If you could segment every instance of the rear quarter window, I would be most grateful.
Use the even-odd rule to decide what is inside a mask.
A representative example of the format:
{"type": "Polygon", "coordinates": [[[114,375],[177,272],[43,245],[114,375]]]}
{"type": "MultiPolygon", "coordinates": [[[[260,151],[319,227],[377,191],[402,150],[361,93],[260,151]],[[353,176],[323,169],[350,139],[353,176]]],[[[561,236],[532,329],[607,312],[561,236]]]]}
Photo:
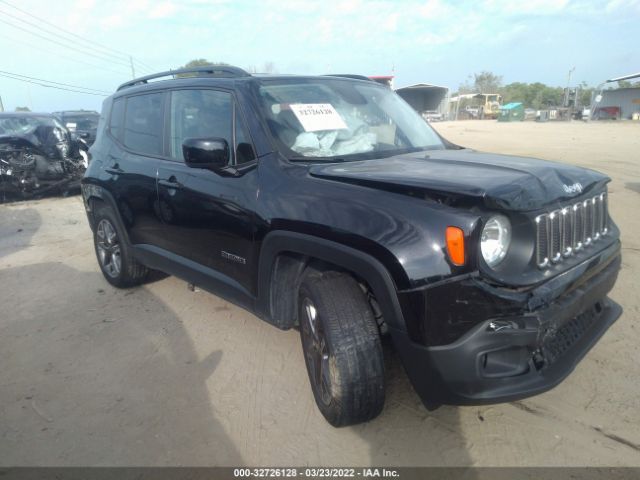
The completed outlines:
{"type": "Polygon", "coordinates": [[[124,130],[123,131],[124,110],[125,102],[124,98],[118,98],[113,101],[110,117],[109,124],[109,131],[113,137],[122,142],[124,130]]]}
{"type": "Polygon", "coordinates": [[[162,137],[163,129],[163,109],[164,93],[151,93],[133,96],[127,99],[126,110],[124,122],[124,137],[123,142],[125,146],[136,152],[151,155],[162,155],[163,143],[162,137]]]}

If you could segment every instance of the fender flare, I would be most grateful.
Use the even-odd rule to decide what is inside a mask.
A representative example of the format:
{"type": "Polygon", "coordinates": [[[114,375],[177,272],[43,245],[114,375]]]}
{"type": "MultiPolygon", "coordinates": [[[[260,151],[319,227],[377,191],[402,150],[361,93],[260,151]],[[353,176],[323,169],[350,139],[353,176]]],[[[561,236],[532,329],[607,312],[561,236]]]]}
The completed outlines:
{"type": "Polygon", "coordinates": [[[380,261],[368,254],[348,246],[319,237],[290,231],[274,231],[267,234],[262,243],[259,257],[258,274],[258,293],[256,306],[260,316],[265,319],[271,317],[270,297],[271,277],[275,259],[281,253],[289,252],[303,255],[328,262],[351,272],[366,280],[377,300],[386,323],[393,329],[406,331],[405,324],[397,294],[395,283],[389,272],[380,261]]]}
{"type": "Polygon", "coordinates": [[[118,223],[118,226],[123,233],[126,244],[131,245],[127,230],[124,223],[116,201],[112,194],[105,187],[91,183],[82,183],[82,195],[85,208],[91,229],[94,230],[95,228],[91,203],[91,199],[98,199],[110,206],[118,223]]]}

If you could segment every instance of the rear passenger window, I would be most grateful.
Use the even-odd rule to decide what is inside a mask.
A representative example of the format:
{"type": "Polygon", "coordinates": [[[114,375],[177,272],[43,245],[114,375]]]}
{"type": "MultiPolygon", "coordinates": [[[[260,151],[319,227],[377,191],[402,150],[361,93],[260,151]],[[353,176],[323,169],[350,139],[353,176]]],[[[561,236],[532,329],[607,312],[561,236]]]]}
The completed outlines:
{"type": "Polygon", "coordinates": [[[119,98],[113,101],[110,117],[109,126],[109,130],[112,136],[118,140],[122,142],[123,138],[123,129],[124,107],[124,98],[119,98]]]}
{"type": "Polygon", "coordinates": [[[212,90],[178,90],[172,92],[170,115],[171,119],[170,136],[170,156],[183,162],[182,144],[186,138],[210,138],[214,137],[225,139],[228,143],[230,148],[233,148],[232,135],[232,122],[233,118],[232,103],[232,98],[229,93],[212,90]]]}
{"type": "Polygon", "coordinates": [[[136,152],[152,155],[162,155],[163,105],[164,93],[152,93],[134,96],[128,98],[124,125],[124,142],[125,146],[136,152]]]}

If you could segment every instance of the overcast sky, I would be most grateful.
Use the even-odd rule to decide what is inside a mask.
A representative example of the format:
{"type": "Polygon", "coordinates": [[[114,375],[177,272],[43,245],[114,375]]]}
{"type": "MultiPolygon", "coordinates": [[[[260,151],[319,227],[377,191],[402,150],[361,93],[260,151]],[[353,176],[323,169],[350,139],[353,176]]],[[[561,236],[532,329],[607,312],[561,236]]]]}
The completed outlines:
{"type": "MultiPolygon", "coordinates": [[[[470,1],[418,0],[336,1],[268,0],[251,2],[239,0],[54,0],[0,0],[0,73],[7,72],[108,92],[131,77],[127,54],[135,58],[136,74],[178,67],[194,57],[220,61],[246,68],[272,62],[279,73],[317,74],[321,73],[396,74],[396,87],[422,82],[457,88],[471,74],[485,69],[503,76],[504,83],[538,81],[555,86],[566,86],[568,69],[575,66],[572,83],[583,81],[593,85],[612,77],[640,71],[640,0],[482,0],[470,1]],[[33,17],[41,18],[112,51],[63,33],[33,17]]],[[[25,105],[37,111],[84,108],[99,109],[103,97],[51,89],[0,76],[0,94],[6,110],[25,105]]]]}

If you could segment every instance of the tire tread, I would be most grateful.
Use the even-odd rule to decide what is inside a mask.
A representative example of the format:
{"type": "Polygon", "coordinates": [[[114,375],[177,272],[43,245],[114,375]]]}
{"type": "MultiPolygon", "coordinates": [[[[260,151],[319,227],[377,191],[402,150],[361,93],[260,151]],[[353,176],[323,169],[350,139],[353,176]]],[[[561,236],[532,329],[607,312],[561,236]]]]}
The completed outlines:
{"type": "Polygon", "coordinates": [[[380,413],[384,405],[385,394],[383,353],[378,327],[370,307],[362,290],[353,277],[341,272],[330,271],[320,273],[314,272],[304,278],[301,287],[301,293],[313,295],[324,323],[326,336],[340,376],[332,387],[340,392],[339,398],[334,397],[328,408],[320,402],[315,391],[316,402],[326,419],[334,426],[352,425],[373,419],[380,413]]]}

